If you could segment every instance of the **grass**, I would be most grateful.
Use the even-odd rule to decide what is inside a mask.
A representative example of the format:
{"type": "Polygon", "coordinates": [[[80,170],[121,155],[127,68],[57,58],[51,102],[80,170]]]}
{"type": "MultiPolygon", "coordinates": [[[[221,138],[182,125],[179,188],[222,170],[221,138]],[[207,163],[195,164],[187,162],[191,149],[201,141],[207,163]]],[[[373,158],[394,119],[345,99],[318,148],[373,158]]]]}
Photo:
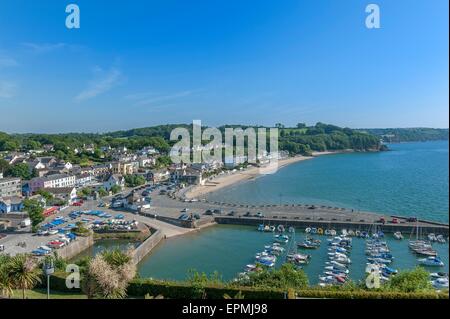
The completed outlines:
{"type": "MultiPolygon", "coordinates": [[[[50,299],[87,299],[87,296],[81,293],[72,293],[64,292],[50,291],[50,299]]],[[[35,289],[31,290],[26,290],[25,293],[25,298],[28,299],[47,299],[47,291],[44,289],[35,289]]],[[[20,290],[15,290],[14,289],[12,298],[15,299],[22,299],[22,291],[20,290]]]]}

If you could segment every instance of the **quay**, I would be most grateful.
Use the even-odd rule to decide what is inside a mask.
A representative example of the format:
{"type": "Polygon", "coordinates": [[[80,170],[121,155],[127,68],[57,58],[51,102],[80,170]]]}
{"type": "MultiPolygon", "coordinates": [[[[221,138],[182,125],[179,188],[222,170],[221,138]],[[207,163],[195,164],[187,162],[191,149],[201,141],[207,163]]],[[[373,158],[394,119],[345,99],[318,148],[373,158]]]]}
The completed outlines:
{"type": "MultiPolygon", "coordinates": [[[[373,223],[353,221],[333,221],[333,222],[322,220],[306,220],[282,218],[267,218],[247,217],[237,216],[239,217],[225,216],[215,216],[215,222],[219,224],[247,225],[256,226],[261,224],[277,226],[282,224],[285,228],[290,226],[304,229],[308,227],[313,227],[325,229],[334,229],[338,231],[344,229],[356,231],[370,231],[376,225],[377,229],[382,231],[385,233],[393,233],[400,230],[403,234],[414,233],[417,227],[415,224],[407,223],[391,224],[373,223]]],[[[424,234],[433,233],[449,237],[449,229],[448,225],[419,221],[420,231],[424,234]]]]}
{"type": "Polygon", "coordinates": [[[449,225],[433,221],[421,220],[410,222],[407,217],[403,216],[361,211],[347,208],[308,204],[254,205],[220,202],[210,201],[203,199],[192,202],[187,201],[183,198],[171,197],[164,195],[156,195],[153,201],[151,211],[158,214],[165,223],[171,223],[171,219],[178,226],[195,228],[197,224],[204,224],[209,218],[220,224],[258,225],[263,224],[303,227],[321,227],[325,229],[329,228],[368,231],[377,226],[378,230],[388,233],[399,231],[405,234],[410,233],[418,227],[423,235],[431,233],[441,234],[449,237],[449,225]],[[178,218],[182,210],[187,208],[189,212],[201,215],[201,220],[181,225],[178,218]],[[215,214],[211,216],[205,216],[205,211],[219,210],[221,214],[215,214]],[[258,213],[262,214],[264,218],[254,217],[258,213]],[[386,220],[384,224],[379,221],[382,216],[386,220]],[[393,219],[397,219],[397,223],[392,223],[393,219]]]}

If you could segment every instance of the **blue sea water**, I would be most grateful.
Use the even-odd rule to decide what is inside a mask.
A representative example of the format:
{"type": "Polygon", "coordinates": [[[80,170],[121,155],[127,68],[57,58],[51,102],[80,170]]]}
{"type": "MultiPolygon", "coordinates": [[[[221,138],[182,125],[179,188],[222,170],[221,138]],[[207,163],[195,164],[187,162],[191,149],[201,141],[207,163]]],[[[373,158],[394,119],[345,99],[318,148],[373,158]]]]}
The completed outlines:
{"type": "Polygon", "coordinates": [[[429,142],[390,144],[388,152],[339,154],[322,156],[308,161],[303,161],[281,168],[276,174],[264,176],[209,194],[208,199],[216,201],[225,201],[249,204],[267,204],[292,203],[321,204],[352,208],[384,214],[392,214],[408,216],[415,216],[426,219],[444,222],[449,222],[449,141],[434,141],[429,142]]]}

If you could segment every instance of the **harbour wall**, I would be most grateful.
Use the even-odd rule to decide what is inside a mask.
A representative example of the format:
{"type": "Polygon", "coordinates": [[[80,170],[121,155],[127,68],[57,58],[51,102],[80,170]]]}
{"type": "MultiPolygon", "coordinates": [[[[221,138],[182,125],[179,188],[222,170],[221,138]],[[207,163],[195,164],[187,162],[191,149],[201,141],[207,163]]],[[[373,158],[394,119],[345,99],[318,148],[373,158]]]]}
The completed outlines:
{"type": "MultiPolygon", "coordinates": [[[[244,225],[257,226],[261,224],[278,226],[276,225],[282,225],[286,227],[292,226],[300,228],[313,227],[327,229],[332,228],[336,230],[340,230],[344,229],[351,230],[368,231],[374,228],[374,224],[361,222],[323,221],[300,220],[286,219],[261,218],[249,217],[240,217],[216,216],[215,221],[219,224],[225,224],[244,225]]],[[[394,224],[385,224],[377,223],[376,225],[378,230],[381,230],[386,233],[393,233],[397,231],[407,234],[415,231],[416,227],[415,225],[394,224]]],[[[423,234],[427,234],[431,233],[440,234],[444,236],[449,236],[449,226],[435,223],[427,225],[420,225],[420,230],[423,234]]]]}
{"type": "Polygon", "coordinates": [[[90,236],[84,237],[80,237],[82,236],[77,237],[77,239],[69,244],[69,245],[64,247],[60,249],[55,250],[58,256],[65,259],[69,259],[73,258],[82,252],[90,247],[94,244],[94,239],[93,234],[88,235],[90,236]]]}
{"type": "Polygon", "coordinates": [[[164,236],[161,230],[155,230],[154,233],[152,229],[152,234],[143,242],[135,249],[134,249],[132,255],[133,261],[136,265],[137,264],[156,246],[160,243],[160,241],[164,239],[164,236]]]}

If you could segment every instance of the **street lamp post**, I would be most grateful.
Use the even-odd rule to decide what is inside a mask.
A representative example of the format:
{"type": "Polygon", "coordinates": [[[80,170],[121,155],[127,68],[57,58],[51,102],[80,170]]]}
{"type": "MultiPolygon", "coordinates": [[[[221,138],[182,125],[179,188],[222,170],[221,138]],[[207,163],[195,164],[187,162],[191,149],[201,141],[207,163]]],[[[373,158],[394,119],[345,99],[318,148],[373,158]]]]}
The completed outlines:
{"type": "Polygon", "coordinates": [[[50,277],[54,272],[54,264],[53,259],[51,259],[45,261],[43,267],[44,274],[47,276],[47,299],[50,299],[50,277]]]}

